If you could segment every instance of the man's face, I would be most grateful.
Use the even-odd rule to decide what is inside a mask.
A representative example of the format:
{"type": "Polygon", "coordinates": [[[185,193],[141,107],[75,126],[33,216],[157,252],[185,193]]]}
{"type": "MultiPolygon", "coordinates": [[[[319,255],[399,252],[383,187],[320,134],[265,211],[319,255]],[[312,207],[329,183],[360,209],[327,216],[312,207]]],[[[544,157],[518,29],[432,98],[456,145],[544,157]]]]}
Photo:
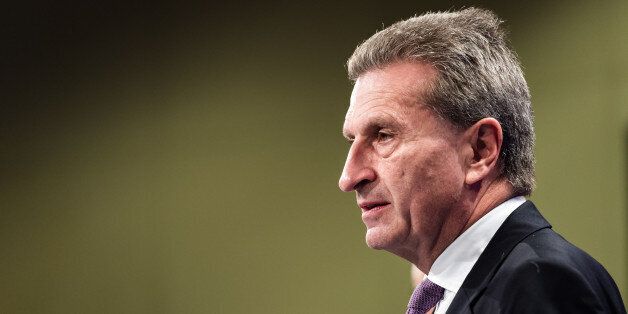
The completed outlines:
{"type": "Polygon", "coordinates": [[[362,211],[362,219],[367,228],[366,241],[369,246],[376,249],[385,249],[394,253],[416,251],[421,246],[434,245],[443,233],[460,231],[451,229],[451,220],[457,219],[456,209],[460,201],[464,183],[464,172],[460,149],[461,132],[427,108],[421,100],[421,96],[428,83],[436,77],[436,70],[427,65],[403,62],[370,71],[357,78],[343,128],[343,134],[352,143],[339,183],[340,189],[347,192],[355,190],[358,204],[362,211]]]}

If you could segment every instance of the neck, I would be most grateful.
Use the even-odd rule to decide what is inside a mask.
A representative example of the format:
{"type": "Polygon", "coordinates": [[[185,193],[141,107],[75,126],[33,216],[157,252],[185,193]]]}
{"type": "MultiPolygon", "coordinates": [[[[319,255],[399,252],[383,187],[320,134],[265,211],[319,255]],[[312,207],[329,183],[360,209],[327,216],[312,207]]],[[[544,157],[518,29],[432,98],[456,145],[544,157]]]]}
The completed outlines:
{"type": "Polygon", "coordinates": [[[472,225],[494,208],[514,196],[513,193],[512,186],[504,178],[501,178],[490,181],[485,188],[479,190],[476,196],[471,209],[469,218],[467,222],[461,230],[460,234],[466,230],[472,225]]]}

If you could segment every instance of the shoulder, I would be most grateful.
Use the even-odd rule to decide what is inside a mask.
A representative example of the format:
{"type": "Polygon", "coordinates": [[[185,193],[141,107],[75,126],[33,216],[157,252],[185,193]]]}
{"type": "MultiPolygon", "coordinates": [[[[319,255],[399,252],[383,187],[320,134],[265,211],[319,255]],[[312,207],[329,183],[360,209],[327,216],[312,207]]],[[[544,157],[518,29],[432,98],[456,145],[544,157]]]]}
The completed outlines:
{"type": "Polygon", "coordinates": [[[512,249],[494,274],[484,294],[487,297],[477,301],[505,313],[625,313],[617,287],[608,273],[596,260],[548,228],[531,234],[520,242],[512,249]]]}

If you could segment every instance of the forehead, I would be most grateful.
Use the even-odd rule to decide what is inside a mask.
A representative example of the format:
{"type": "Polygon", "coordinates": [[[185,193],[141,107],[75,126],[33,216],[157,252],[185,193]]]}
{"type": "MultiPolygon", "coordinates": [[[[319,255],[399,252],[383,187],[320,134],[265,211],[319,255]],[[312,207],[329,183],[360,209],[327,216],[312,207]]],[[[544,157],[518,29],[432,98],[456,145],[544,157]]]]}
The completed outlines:
{"type": "Polygon", "coordinates": [[[437,70],[429,64],[417,62],[397,62],[385,66],[381,68],[376,68],[360,75],[356,82],[352,98],[356,96],[356,89],[369,92],[400,92],[410,96],[419,96],[437,76],[437,70]]]}
{"type": "Polygon", "coordinates": [[[382,123],[393,121],[407,120],[407,115],[419,109],[426,109],[420,102],[430,82],[435,79],[437,72],[432,66],[420,63],[401,62],[392,64],[380,69],[372,70],[362,75],[357,79],[351,96],[349,108],[346,115],[343,131],[346,135],[353,133],[352,129],[363,122],[374,123],[382,123]]]}

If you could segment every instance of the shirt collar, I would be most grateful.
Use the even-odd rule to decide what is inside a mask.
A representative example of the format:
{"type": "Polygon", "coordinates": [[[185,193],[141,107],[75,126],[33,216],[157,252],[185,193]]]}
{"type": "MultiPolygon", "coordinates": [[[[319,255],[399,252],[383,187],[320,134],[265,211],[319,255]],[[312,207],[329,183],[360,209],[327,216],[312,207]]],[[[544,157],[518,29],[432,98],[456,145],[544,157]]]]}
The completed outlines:
{"type": "Polygon", "coordinates": [[[445,289],[456,293],[493,236],[509,215],[518,207],[527,200],[522,196],[518,196],[510,199],[501,204],[490,211],[471,226],[465,231],[441,253],[434,262],[428,274],[427,278],[445,289]]]}

